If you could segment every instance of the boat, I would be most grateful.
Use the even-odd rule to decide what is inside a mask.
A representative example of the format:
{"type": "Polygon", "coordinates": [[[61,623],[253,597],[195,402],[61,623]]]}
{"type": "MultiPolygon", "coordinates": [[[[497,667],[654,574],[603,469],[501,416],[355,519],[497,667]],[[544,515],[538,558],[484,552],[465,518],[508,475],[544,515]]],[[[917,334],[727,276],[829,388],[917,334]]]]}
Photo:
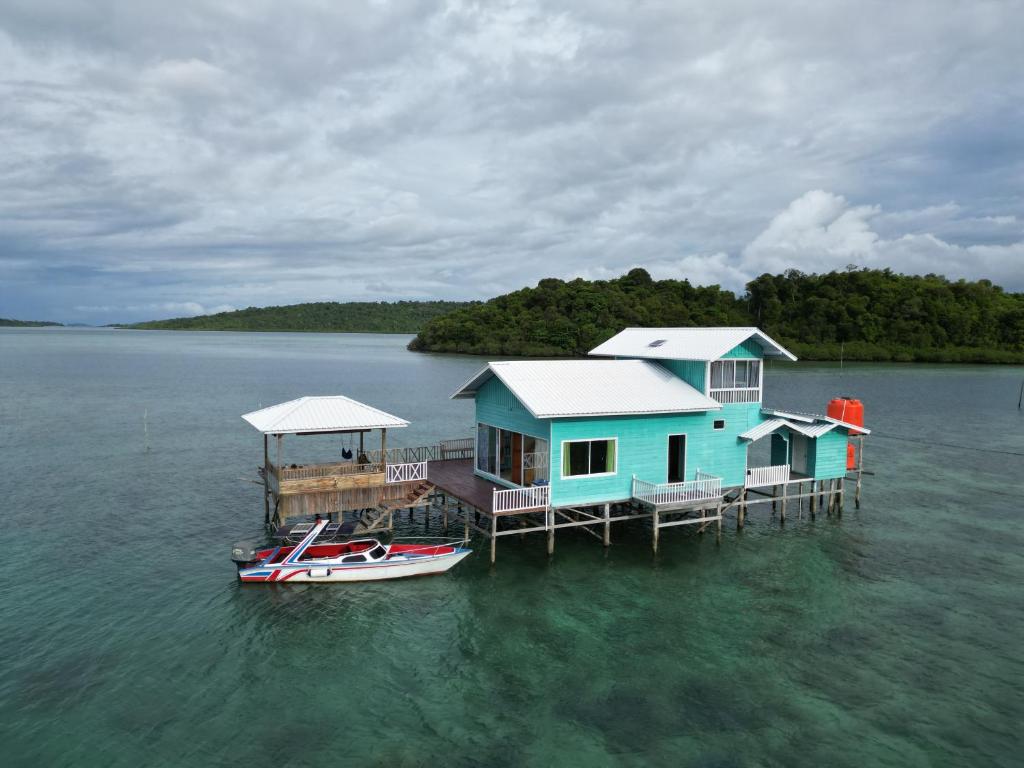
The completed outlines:
{"type": "Polygon", "coordinates": [[[232,549],[232,560],[237,564],[239,580],[243,582],[350,582],[383,580],[444,573],[470,554],[471,550],[462,546],[466,542],[455,539],[435,539],[412,542],[397,538],[386,544],[375,538],[365,538],[342,542],[318,540],[331,523],[327,520],[317,520],[298,544],[257,549],[249,544],[236,544],[232,549]]]}

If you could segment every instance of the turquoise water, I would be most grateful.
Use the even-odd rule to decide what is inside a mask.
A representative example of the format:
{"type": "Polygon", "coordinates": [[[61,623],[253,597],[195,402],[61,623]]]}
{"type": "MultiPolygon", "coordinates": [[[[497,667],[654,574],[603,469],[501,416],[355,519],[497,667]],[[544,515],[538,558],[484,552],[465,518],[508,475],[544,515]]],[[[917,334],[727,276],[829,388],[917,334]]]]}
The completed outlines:
{"type": "MultiPolygon", "coordinates": [[[[0,565],[0,742],[5,766],[275,765],[492,766],[1020,765],[1024,714],[1024,538],[1021,521],[1024,418],[1016,403],[1022,368],[804,365],[767,371],[767,403],[819,411],[835,393],[862,397],[876,435],[868,440],[864,506],[839,518],[789,519],[782,529],[766,510],[752,512],[742,533],[728,520],[721,538],[670,528],[655,558],[643,525],[615,527],[610,550],[583,534],[562,531],[549,561],[542,536],[503,538],[493,569],[480,540],[472,557],[443,577],[354,586],[241,587],[228,556],[231,542],[260,534],[261,490],[250,482],[263,450],[258,434],[238,417],[242,412],[305,394],[346,393],[412,420],[391,442],[412,446],[471,431],[471,403],[446,399],[483,362],[478,358],[413,355],[398,336],[0,330],[0,473],[7,547],[0,565]],[[1009,453],[980,452],[936,443],[991,448],[1009,453]]],[[[403,533],[424,533],[422,518],[411,524],[402,516],[403,533]]]]}

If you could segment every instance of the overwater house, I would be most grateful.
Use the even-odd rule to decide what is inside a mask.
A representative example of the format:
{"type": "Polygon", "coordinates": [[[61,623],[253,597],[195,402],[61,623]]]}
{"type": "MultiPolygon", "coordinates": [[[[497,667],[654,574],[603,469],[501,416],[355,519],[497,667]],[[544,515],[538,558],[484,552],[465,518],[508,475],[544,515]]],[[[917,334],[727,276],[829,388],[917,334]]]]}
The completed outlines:
{"type": "Polygon", "coordinates": [[[767,360],[796,360],[795,356],[757,328],[628,328],[594,349],[587,360],[490,362],[452,395],[475,400],[476,440],[473,472],[477,477],[509,490],[495,493],[495,514],[545,507],[551,510],[545,529],[560,528],[558,510],[571,510],[564,524],[600,523],[610,516],[608,506],[632,504],[650,511],[655,528],[721,518],[721,500],[746,500],[749,489],[800,487],[786,498],[803,496],[804,483],[828,483],[830,495],[839,491],[848,471],[848,436],[868,431],[837,418],[770,409],[763,406],[764,365],[767,360]],[[751,444],[769,438],[771,464],[752,466],[751,444]],[[709,508],[712,502],[717,514],[687,520],[686,511],[709,508]],[[675,519],[658,518],[676,512],[675,519]]]}

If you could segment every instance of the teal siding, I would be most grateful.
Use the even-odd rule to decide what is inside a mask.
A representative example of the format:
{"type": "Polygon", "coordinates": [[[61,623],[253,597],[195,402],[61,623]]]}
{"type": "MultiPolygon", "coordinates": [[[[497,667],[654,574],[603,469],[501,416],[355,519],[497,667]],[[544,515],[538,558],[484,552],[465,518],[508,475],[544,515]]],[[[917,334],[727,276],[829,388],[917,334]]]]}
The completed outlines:
{"type": "Polygon", "coordinates": [[[723,355],[721,359],[740,358],[755,358],[759,359],[763,358],[763,349],[759,343],[753,339],[749,339],[742,343],[723,355]]]}
{"type": "Polygon", "coordinates": [[[552,450],[552,505],[559,506],[593,504],[628,499],[631,495],[633,475],[652,483],[667,483],[669,434],[687,434],[685,479],[693,479],[698,469],[722,477],[724,486],[741,485],[745,478],[747,445],[736,436],[760,421],[758,404],[735,404],[704,413],[551,420],[552,450]],[[561,478],[563,440],[617,438],[617,472],[611,476],[561,478]],[[713,421],[725,418],[726,428],[720,431],[713,430],[713,421]]]}
{"type": "Polygon", "coordinates": [[[541,438],[549,439],[549,421],[536,419],[532,415],[497,377],[492,377],[478,391],[475,399],[477,422],[487,424],[511,431],[515,431],[541,438]]]}
{"type": "Polygon", "coordinates": [[[706,394],[706,363],[701,361],[666,360],[658,360],[659,363],[671,372],[688,383],[702,393],[706,394]]]}
{"type": "Polygon", "coordinates": [[[809,472],[815,480],[826,480],[844,477],[846,473],[846,461],[848,437],[845,429],[838,428],[811,441],[809,460],[809,472]]]}

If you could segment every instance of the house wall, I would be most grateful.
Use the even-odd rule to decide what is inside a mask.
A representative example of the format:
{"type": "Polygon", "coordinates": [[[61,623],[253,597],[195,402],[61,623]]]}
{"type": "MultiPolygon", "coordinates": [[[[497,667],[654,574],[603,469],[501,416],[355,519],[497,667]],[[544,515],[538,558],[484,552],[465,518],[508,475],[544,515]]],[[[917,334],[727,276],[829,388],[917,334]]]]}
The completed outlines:
{"type": "Polygon", "coordinates": [[[549,421],[534,418],[498,377],[492,377],[478,391],[475,398],[477,422],[487,424],[511,431],[515,431],[545,439],[549,438],[549,421]]]}
{"type": "Polygon", "coordinates": [[[688,383],[700,392],[706,394],[706,378],[707,364],[703,361],[663,360],[657,360],[661,365],[680,378],[688,383]]]}
{"type": "Polygon", "coordinates": [[[758,404],[736,404],[723,407],[720,411],[685,414],[559,419],[551,420],[551,503],[555,506],[582,505],[624,500],[631,497],[633,475],[648,482],[665,483],[668,478],[668,436],[675,434],[687,434],[685,479],[693,480],[697,469],[722,477],[724,486],[742,485],[745,479],[747,446],[737,435],[760,421],[758,404]],[[562,478],[562,443],[567,440],[618,438],[616,474],[591,477],[562,478]],[[713,430],[713,421],[725,418],[726,428],[720,431],[713,430]]]}
{"type": "Polygon", "coordinates": [[[746,358],[754,358],[759,359],[763,358],[763,348],[755,339],[749,339],[742,343],[723,355],[721,359],[746,358]]]}
{"type": "Polygon", "coordinates": [[[846,430],[837,428],[811,441],[811,449],[809,457],[809,467],[810,473],[815,480],[826,480],[844,477],[846,473],[846,463],[848,436],[846,430]]]}

